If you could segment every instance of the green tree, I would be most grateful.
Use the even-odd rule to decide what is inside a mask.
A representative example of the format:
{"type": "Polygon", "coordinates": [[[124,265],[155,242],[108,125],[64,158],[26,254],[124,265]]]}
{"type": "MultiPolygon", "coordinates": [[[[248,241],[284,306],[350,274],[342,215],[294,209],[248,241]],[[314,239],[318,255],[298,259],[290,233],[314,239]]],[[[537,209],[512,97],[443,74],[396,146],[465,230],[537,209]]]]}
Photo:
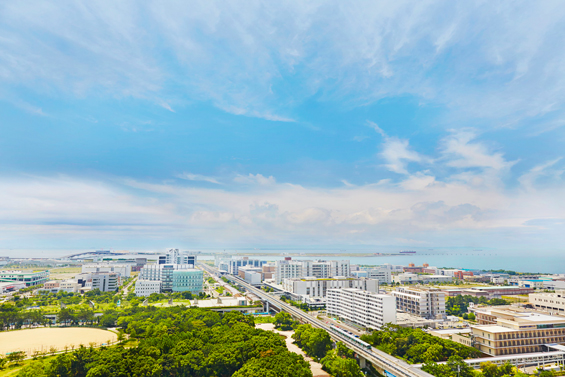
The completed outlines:
{"type": "Polygon", "coordinates": [[[238,371],[232,377],[255,377],[259,376],[264,377],[313,377],[308,363],[299,355],[287,351],[277,355],[263,357],[254,359],[246,364],[238,371]]]}
{"type": "Polygon", "coordinates": [[[18,372],[17,377],[45,377],[47,376],[45,370],[45,365],[43,361],[34,361],[29,364],[25,366],[18,372]]]}
{"type": "Polygon", "coordinates": [[[475,377],[472,368],[468,364],[464,362],[462,357],[455,355],[449,358],[446,365],[455,375],[456,372],[458,376],[463,377],[475,377]]]}
{"type": "Polygon", "coordinates": [[[9,354],[8,354],[6,358],[8,362],[15,363],[13,364],[18,364],[25,359],[26,355],[27,354],[23,351],[18,351],[16,352],[12,352],[9,354]]]}
{"type": "Polygon", "coordinates": [[[499,373],[498,366],[495,364],[491,362],[484,362],[480,364],[480,366],[481,370],[484,377],[499,377],[499,373]]]}
{"type": "Polygon", "coordinates": [[[275,328],[284,331],[288,331],[292,330],[295,325],[296,322],[292,319],[292,316],[288,313],[284,312],[280,312],[275,315],[275,320],[274,322],[275,328]]]}

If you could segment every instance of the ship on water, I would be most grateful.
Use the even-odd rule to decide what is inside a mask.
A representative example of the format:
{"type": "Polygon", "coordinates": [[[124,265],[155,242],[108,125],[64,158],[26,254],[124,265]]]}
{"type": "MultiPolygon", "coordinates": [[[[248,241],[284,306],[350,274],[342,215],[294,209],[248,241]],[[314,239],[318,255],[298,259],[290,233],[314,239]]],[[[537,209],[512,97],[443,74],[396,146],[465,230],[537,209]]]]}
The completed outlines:
{"type": "Polygon", "coordinates": [[[416,254],[416,251],[400,251],[400,254],[416,254]]]}

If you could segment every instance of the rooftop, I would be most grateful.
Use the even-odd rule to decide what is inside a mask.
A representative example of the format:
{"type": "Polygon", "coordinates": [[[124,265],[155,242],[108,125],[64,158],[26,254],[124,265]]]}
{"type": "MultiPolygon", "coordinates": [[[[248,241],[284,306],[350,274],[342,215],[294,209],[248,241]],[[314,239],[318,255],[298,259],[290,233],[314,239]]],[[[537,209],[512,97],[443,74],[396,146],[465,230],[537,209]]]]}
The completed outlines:
{"type": "Polygon", "coordinates": [[[514,329],[501,326],[497,325],[480,325],[478,326],[472,326],[473,328],[491,333],[516,332],[519,331],[514,329]]]}

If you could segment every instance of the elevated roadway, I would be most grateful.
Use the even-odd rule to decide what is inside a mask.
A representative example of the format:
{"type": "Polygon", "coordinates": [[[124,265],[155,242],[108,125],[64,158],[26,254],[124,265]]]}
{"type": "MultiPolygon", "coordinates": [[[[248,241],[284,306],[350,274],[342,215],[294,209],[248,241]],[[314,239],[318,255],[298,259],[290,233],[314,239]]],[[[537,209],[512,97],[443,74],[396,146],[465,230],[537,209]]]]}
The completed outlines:
{"type": "MultiPolygon", "coordinates": [[[[385,353],[373,347],[370,351],[358,345],[348,338],[340,335],[330,330],[330,326],[300,310],[284,302],[249,284],[238,277],[231,275],[223,275],[227,279],[244,288],[258,297],[264,302],[269,305],[285,311],[300,319],[304,323],[310,324],[314,327],[326,330],[334,340],[338,340],[344,343],[357,354],[362,362],[368,361],[380,372],[389,377],[434,377],[428,373],[403,361],[385,353]]],[[[201,264],[197,264],[202,268],[211,274],[217,276],[216,270],[207,265],[201,264]]]]}

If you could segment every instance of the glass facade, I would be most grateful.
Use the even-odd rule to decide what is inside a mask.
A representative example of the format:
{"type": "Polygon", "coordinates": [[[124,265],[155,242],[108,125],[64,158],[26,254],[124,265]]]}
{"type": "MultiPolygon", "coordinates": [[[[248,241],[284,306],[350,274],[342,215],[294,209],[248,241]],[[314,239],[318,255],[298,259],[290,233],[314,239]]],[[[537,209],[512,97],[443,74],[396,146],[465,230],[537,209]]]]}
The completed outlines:
{"type": "Polygon", "coordinates": [[[172,274],[172,292],[183,292],[188,291],[194,294],[200,293],[203,289],[203,271],[194,269],[192,270],[175,270],[172,274]]]}

